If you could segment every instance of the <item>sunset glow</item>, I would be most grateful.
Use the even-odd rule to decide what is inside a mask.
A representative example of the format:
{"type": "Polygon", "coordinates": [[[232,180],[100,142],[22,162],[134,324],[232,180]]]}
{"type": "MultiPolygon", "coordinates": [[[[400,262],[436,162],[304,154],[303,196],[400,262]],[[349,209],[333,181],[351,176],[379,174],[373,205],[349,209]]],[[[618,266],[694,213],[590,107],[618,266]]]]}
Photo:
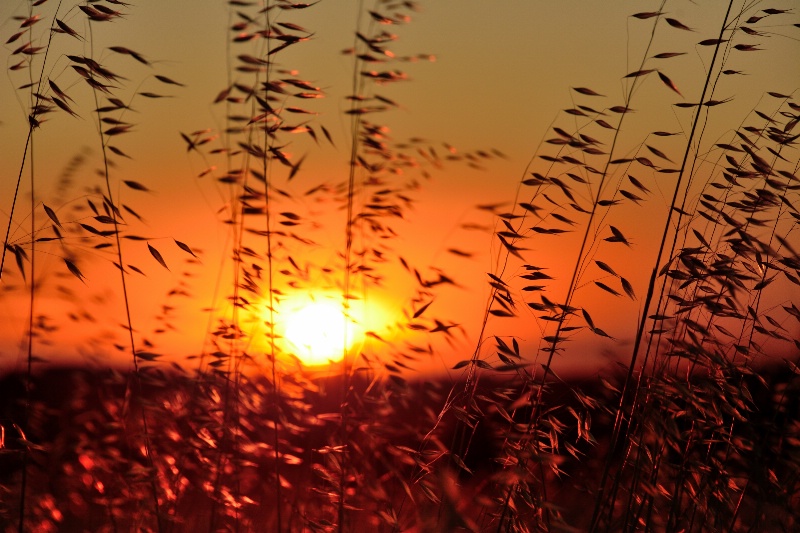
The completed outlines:
{"type": "Polygon", "coordinates": [[[476,2],[457,0],[132,2],[128,0],[0,0],[0,40],[6,73],[0,85],[0,232],[0,518],[8,531],[313,531],[593,531],[800,531],[800,68],[800,1],[476,2]]]}
{"type": "MultiPolygon", "coordinates": [[[[340,294],[333,291],[319,291],[314,293],[299,292],[288,297],[276,304],[275,331],[281,351],[296,358],[306,367],[322,366],[334,362],[341,361],[345,353],[355,355],[366,345],[369,337],[389,337],[388,330],[392,319],[386,305],[377,297],[368,299],[353,299],[345,316],[340,294]]],[[[268,323],[268,310],[261,318],[268,323]]]]}
{"type": "Polygon", "coordinates": [[[355,344],[363,340],[363,332],[360,327],[344,315],[342,306],[330,300],[310,300],[306,303],[295,304],[282,319],[284,336],[293,352],[305,366],[325,365],[329,362],[342,360],[344,354],[355,344]]]}

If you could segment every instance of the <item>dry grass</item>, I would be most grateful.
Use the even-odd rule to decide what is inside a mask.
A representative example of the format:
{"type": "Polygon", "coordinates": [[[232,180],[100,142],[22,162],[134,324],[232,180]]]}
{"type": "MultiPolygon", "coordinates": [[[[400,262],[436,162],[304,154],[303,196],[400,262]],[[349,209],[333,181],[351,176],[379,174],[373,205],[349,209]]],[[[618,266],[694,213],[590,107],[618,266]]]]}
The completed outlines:
{"type": "MultiPolygon", "coordinates": [[[[326,90],[289,64],[290,53],[314,36],[292,16],[314,5],[287,2],[230,2],[230,69],[213,102],[225,126],[181,133],[188,155],[219,193],[220,225],[227,230],[229,262],[214,266],[196,245],[147,226],[135,206],[122,202],[120,191],[147,193],[156,185],[125,177],[126,140],[168,97],[180,99],[184,84],[153,59],[93,34],[98,25],[125,24],[125,13],[137,8],[120,2],[32,3],[5,43],[10,75],[27,105],[29,131],[10,208],[2,265],[3,298],[27,294],[26,373],[5,380],[0,427],[0,518],[6,531],[461,531],[789,531],[798,528],[800,497],[798,383],[800,264],[796,93],[785,94],[764,80],[763,100],[720,140],[707,134],[725,115],[738,75],[736,59],[757,53],[786,69],[793,65],[752,38],[792,38],[798,16],[794,10],[731,2],[716,29],[676,16],[671,6],[631,15],[645,41],[631,44],[638,64],[620,75],[625,93],[617,102],[608,87],[571,88],[574,106],[561,112],[522,175],[512,211],[495,208],[494,269],[487,275],[489,293],[472,354],[455,365],[461,379],[432,382],[413,371],[453,340],[459,325],[430,304],[460,280],[442,270],[418,264],[397,244],[398,223],[412,213],[419,182],[437,167],[490,162],[499,152],[479,151],[439,158],[437,148],[418,139],[400,143],[390,136],[388,85],[406,80],[409,57],[395,57],[396,29],[416,16],[415,4],[380,1],[354,25],[353,82],[346,99],[350,138],[335,138],[314,106],[326,90]],[[372,331],[368,345],[347,349],[334,377],[321,378],[300,365],[280,336],[281,305],[291,290],[329,289],[338,294],[344,315],[402,277],[412,283],[391,341],[372,331]],[[98,263],[119,278],[124,336],[100,341],[99,349],[128,355],[131,371],[33,372],[60,319],[40,310],[42,296],[70,277],[74,299],[93,283],[86,272],[98,263]],[[218,269],[203,351],[176,366],[140,326],[148,320],[135,314],[130,280],[155,267],[176,270],[168,245],[194,269],[218,269]],[[31,153],[53,113],[95,121],[100,184],[69,200],[89,156],[77,155],[53,192],[41,193],[31,153]],[[588,337],[624,355],[615,367],[578,380],[557,375],[558,361],[584,356],[572,341],[588,337]],[[333,145],[347,147],[349,169],[339,180],[293,188],[306,174],[306,155],[333,145]],[[703,58],[704,79],[682,88],[669,65],[688,50],[656,48],[664,38],[692,33],[703,58]],[[631,331],[613,331],[609,317],[627,306],[639,315],[631,331]],[[534,250],[557,246],[568,270],[544,263],[534,250]],[[37,261],[57,259],[63,275],[54,281],[40,274],[37,261]],[[337,242],[319,245],[317,228],[336,223],[337,242]],[[661,108],[674,111],[677,120],[659,126],[661,108]],[[21,202],[26,178],[31,201],[21,202]],[[320,217],[315,201],[330,211],[320,217]]],[[[160,313],[158,334],[171,328],[176,308],[169,299],[160,313]]],[[[190,272],[167,297],[191,295],[190,272]]]]}

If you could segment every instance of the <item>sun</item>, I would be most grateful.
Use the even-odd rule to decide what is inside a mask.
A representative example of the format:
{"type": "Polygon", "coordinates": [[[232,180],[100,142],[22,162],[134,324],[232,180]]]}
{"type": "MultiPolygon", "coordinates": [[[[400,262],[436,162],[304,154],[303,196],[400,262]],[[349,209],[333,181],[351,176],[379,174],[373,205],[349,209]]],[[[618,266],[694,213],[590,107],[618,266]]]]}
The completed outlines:
{"type": "Polygon", "coordinates": [[[391,342],[394,337],[393,325],[396,320],[391,307],[382,296],[372,293],[368,299],[364,296],[351,298],[345,311],[341,292],[329,289],[285,291],[274,303],[274,314],[265,301],[260,307],[258,320],[267,326],[265,344],[261,348],[269,352],[270,323],[274,322],[275,349],[306,367],[323,367],[342,360],[345,356],[356,357],[368,350],[371,355],[385,343],[391,342]]]}
{"type": "Polygon", "coordinates": [[[295,305],[282,306],[284,312],[281,318],[284,338],[293,352],[305,366],[318,366],[341,360],[346,352],[356,344],[363,341],[363,329],[351,318],[346,317],[341,304],[329,299],[309,299],[306,303],[295,302],[295,305]]]}

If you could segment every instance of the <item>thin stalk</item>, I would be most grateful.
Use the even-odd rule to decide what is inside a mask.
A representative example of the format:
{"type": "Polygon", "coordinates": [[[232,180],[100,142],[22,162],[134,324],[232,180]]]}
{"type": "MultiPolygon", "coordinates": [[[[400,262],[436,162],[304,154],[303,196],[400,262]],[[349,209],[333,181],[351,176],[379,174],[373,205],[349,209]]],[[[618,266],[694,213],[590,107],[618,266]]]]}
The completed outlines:
{"type": "MultiPolygon", "coordinates": [[[[134,369],[134,381],[138,397],[143,399],[142,381],[136,351],[136,345],[133,333],[132,318],[126,278],[124,268],[122,248],[116,207],[114,203],[110,182],[110,168],[107,150],[107,142],[103,131],[102,114],[99,110],[100,108],[97,89],[93,87],[92,91],[97,117],[97,124],[103,161],[104,179],[111,217],[113,221],[116,248],[125,313],[128,338],[134,369]]],[[[162,532],[164,528],[159,506],[157,484],[157,472],[154,465],[152,446],[144,401],[141,406],[141,416],[146,460],[150,471],[150,477],[151,492],[157,525],[157,531],[162,532]]],[[[89,43],[91,56],[93,57],[94,43],[91,21],[88,26],[90,35],[89,43]]]]}
{"type": "MultiPolygon", "coordinates": [[[[280,386],[280,375],[277,368],[277,356],[275,342],[275,306],[273,250],[271,223],[270,180],[270,160],[266,155],[262,160],[262,171],[264,176],[265,196],[265,221],[267,246],[267,267],[269,302],[269,340],[270,358],[272,365],[272,380],[274,399],[274,422],[273,443],[275,466],[275,475],[274,487],[276,495],[277,533],[281,532],[283,528],[283,500],[280,469],[281,465],[280,442],[280,415],[281,409],[280,386]]],[[[265,28],[270,29],[270,1],[267,0],[264,12],[266,21],[265,28]]],[[[264,143],[264,153],[268,155],[271,142],[265,126],[264,143]]],[[[266,66],[266,82],[268,86],[270,80],[272,62],[266,66]]],[[[266,56],[269,57],[272,41],[269,37],[266,41],[267,52],[266,56]]]]}
{"type": "MultiPolygon", "coordinates": [[[[606,162],[592,207],[579,251],[575,267],[568,288],[567,295],[564,302],[561,316],[557,324],[554,340],[551,344],[547,363],[544,367],[544,373],[541,382],[543,386],[550,371],[550,366],[556,351],[562,329],[568,315],[567,311],[577,288],[577,282],[580,270],[580,266],[584,259],[584,255],[588,242],[592,224],[598,208],[600,198],[608,173],[613,155],[625,117],[628,113],[623,113],[617,126],[609,152],[609,156],[606,162]]],[[[654,28],[647,46],[639,69],[641,70],[647,58],[647,55],[655,35],[655,26],[660,18],[660,14],[654,23],[654,28]]],[[[625,99],[625,107],[629,107],[633,92],[639,78],[635,77],[625,99]]],[[[543,387],[539,387],[537,406],[540,402],[543,387]]],[[[660,12],[667,0],[664,0],[659,9],[660,12]]]]}
{"type": "MultiPolygon", "coordinates": [[[[30,157],[31,216],[30,214],[31,234],[30,268],[29,306],[28,325],[27,360],[25,386],[25,417],[23,429],[27,431],[30,416],[31,396],[32,364],[33,359],[34,319],[36,280],[35,275],[35,237],[36,233],[35,224],[35,188],[34,155],[34,145],[31,139],[30,157]]],[[[27,489],[29,450],[29,445],[26,441],[23,454],[23,466],[20,493],[19,518],[18,529],[19,533],[24,533],[26,495],[27,489]]]]}
{"type": "MultiPolygon", "coordinates": [[[[220,485],[224,476],[224,468],[226,461],[225,444],[229,438],[230,432],[228,422],[231,415],[231,378],[235,380],[238,367],[237,359],[239,352],[240,335],[238,315],[241,266],[240,252],[242,247],[244,216],[244,207],[243,202],[237,200],[234,183],[228,189],[229,195],[233,253],[232,296],[231,322],[227,326],[232,332],[228,344],[227,365],[224,371],[224,382],[221,415],[221,432],[215,466],[213,489],[209,525],[209,533],[217,529],[217,517],[220,500],[220,485]]],[[[227,72],[229,87],[231,82],[230,45],[230,39],[226,39],[226,48],[227,72]]],[[[232,168],[233,161],[229,151],[225,151],[228,171],[232,168]]],[[[242,167],[247,168],[249,164],[249,154],[245,150],[242,167]]],[[[229,21],[232,16],[231,8],[228,9],[229,21]]],[[[230,142],[226,137],[225,145],[229,146],[230,142]]],[[[246,184],[246,172],[245,179],[242,184],[243,189],[246,184]]],[[[236,524],[238,528],[238,511],[236,524]]]]}
{"type": "MultiPolygon", "coordinates": [[[[604,187],[621,129],[627,113],[626,111],[621,116],[616,128],[606,161],[592,206],[578,253],[575,266],[572,270],[572,276],[568,286],[567,292],[556,327],[552,342],[549,347],[547,363],[543,365],[544,371],[539,381],[539,386],[530,419],[528,433],[532,432],[538,425],[545,385],[550,374],[551,365],[556,352],[562,330],[570,313],[568,311],[571,302],[577,287],[577,283],[590,235],[599,204],[600,196],[604,187]]],[[[644,51],[639,69],[642,69],[646,60],[655,35],[655,28],[660,18],[660,13],[655,19],[648,44],[644,51]]],[[[640,77],[634,77],[625,97],[624,106],[628,108],[638,81],[640,77]]],[[[549,512],[545,510],[545,520],[549,525],[549,512]]],[[[659,13],[663,10],[666,0],[662,0],[659,13]]],[[[505,499],[503,513],[508,504],[509,498],[505,499]]],[[[509,490],[513,490],[514,484],[509,490]]],[[[544,486],[544,478],[542,482],[544,486]]]]}
{"type": "Polygon", "coordinates": [[[4,270],[5,258],[10,236],[11,228],[13,221],[13,216],[16,205],[24,167],[25,160],[27,156],[32,139],[32,135],[34,127],[32,123],[33,119],[33,116],[29,116],[29,122],[30,122],[23,153],[22,163],[20,165],[11,207],[4,241],[4,245],[0,254],[0,279],[1,281],[4,270]]]}
{"type": "MultiPolygon", "coordinates": [[[[33,138],[33,129],[38,125],[34,114],[41,97],[31,89],[31,112],[28,118],[28,131],[9,216],[9,220],[0,259],[0,281],[4,270],[5,256],[23,171],[26,158],[30,155],[31,219],[31,251],[30,255],[31,271],[31,280],[29,298],[28,335],[25,388],[25,397],[24,420],[22,426],[22,432],[27,431],[30,416],[33,351],[33,328],[36,284],[35,273],[35,180],[33,138]]],[[[21,479],[18,527],[19,533],[23,533],[25,525],[25,509],[28,478],[29,446],[26,441],[23,453],[23,461],[21,479]]],[[[50,28],[48,41],[46,46],[39,77],[40,81],[43,75],[51,45],[55,20],[55,16],[50,28]]],[[[61,5],[60,0],[56,8],[56,16],[61,5]]],[[[29,8],[29,16],[32,16],[32,4],[29,8]]],[[[33,85],[32,75],[30,75],[31,88],[33,85]]],[[[22,437],[27,441],[27,436],[23,433],[22,437]]]]}
{"type": "MultiPolygon", "coordinates": [[[[0,281],[4,270],[4,266],[7,246],[12,224],[24,167],[30,145],[32,141],[33,131],[38,125],[34,112],[41,99],[38,90],[35,94],[31,93],[31,112],[28,117],[28,131],[20,165],[13,198],[9,214],[9,219],[4,240],[4,245],[0,257],[0,281]]],[[[39,79],[40,81],[44,73],[47,60],[49,53],[54,32],[55,22],[63,0],[59,0],[55,12],[50,28],[48,40],[45,49],[39,79]]],[[[32,11],[29,11],[29,16],[33,15],[32,11]]],[[[29,82],[33,83],[32,75],[29,82]]],[[[32,32],[31,28],[28,32],[32,32]]]]}
{"type": "MultiPolygon", "coordinates": [[[[639,349],[648,319],[650,305],[655,291],[655,286],[667,239],[670,232],[673,211],[680,193],[691,148],[702,113],[699,107],[694,119],[671,202],[655,261],[648,284],[648,288],[641,314],[627,373],[620,396],[620,400],[614,424],[610,446],[611,451],[615,448],[620,439],[623,414],[637,360],[639,349]]],[[[710,84],[721,42],[734,1],[730,0],[719,33],[719,42],[716,46],[700,98],[700,103],[704,102],[710,84]]],[[[596,530],[599,510],[602,505],[605,484],[609,473],[612,458],[610,453],[606,461],[601,479],[591,529],[596,530]]],[[[636,407],[635,401],[630,410],[632,415],[636,407]]],[[[678,223],[682,215],[678,214],[678,223]]]]}
{"type": "MultiPolygon", "coordinates": [[[[361,124],[361,118],[359,114],[354,113],[351,123],[351,141],[348,173],[345,236],[344,265],[343,296],[342,306],[345,323],[342,365],[342,395],[340,407],[340,440],[342,445],[340,453],[340,471],[338,492],[339,499],[337,509],[338,532],[345,532],[345,491],[348,451],[347,447],[348,433],[347,428],[348,422],[349,373],[347,351],[347,318],[349,314],[349,303],[351,279],[352,248],[354,236],[354,221],[353,221],[357,159],[360,145],[359,140],[359,135],[361,124]]],[[[358,54],[354,53],[354,59],[352,83],[352,92],[354,96],[360,94],[363,88],[361,81],[359,64],[361,64],[358,54]]],[[[359,0],[357,9],[356,34],[360,29],[361,14],[363,10],[363,0],[359,0]]],[[[354,40],[354,50],[358,50],[359,40],[356,36],[354,40]]],[[[355,111],[357,103],[354,98],[351,102],[351,109],[355,111]]]]}

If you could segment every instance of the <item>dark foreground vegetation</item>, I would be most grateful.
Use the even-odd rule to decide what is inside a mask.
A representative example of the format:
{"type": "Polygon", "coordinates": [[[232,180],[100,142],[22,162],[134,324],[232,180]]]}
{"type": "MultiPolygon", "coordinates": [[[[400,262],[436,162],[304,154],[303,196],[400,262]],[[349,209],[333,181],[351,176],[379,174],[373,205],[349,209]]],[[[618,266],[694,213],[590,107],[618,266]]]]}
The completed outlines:
{"type": "MultiPolygon", "coordinates": [[[[15,422],[24,418],[25,376],[11,375],[0,381],[0,415],[6,440],[0,455],[1,520],[12,525],[18,511],[20,478],[27,467],[32,531],[133,531],[154,526],[156,519],[148,509],[151,490],[158,492],[162,531],[200,531],[213,524],[216,506],[227,508],[213,529],[224,529],[234,516],[241,530],[272,531],[277,527],[273,433],[268,381],[242,378],[234,384],[212,373],[199,378],[175,371],[148,375],[142,394],[130,391],[130,375],[110,370],[52,368],[36,376],[25,438],[34,445],[26,459],[15,422]],[[150,461],[144,452],[141,407],[147,406],[149,446],[159,451],[150,461]],[[224,427],[224,398],[237,404],[238,427],[224,427]]],[[[657,462],[658,470],[637,481],[635,469],[614,480],[621,514],[630,513],[653,530],[701,529],[755,531],[793,531],[800,523],[800,377],[766,369],[757,375],[701,376],[662,390],[650,390],[660,410],[638,436],[654,455],[638,459],[657,462]],[[714,429],[700,426],[697,411],[716,408],[730,423],[727,441],[711,438],[714,429]]],[[[350,382],[359,401],[347,438],[353,459],[347,470],[348,520],[353,529],[450,531],[462,528],[484,529],[497,518],[490,515],[514,471],[506,448],[508,431],[524,431],[530,416],[530,401],[520,396],[518,379],[482,379],[465,407],[463,397],[446,397],[455,384],[441,379],[410,382],[403,386],[358,378],[350,382]],[[437,423],[437,414],[447,400],[460,415],[437,423]],[[459,458],[447,452],[469,438],[469,453],[459,458]],[[464,432],[454,421],[467,421],[476,431],[464,432]]],[[[620,376],[548,384],[547,398],[576,417],[576,428],[551,428],[568,452],[547,464],[542,485],[553,531],[589,528],[605,464],[617,469],[631,451],[611,444],[614,421],[613,398],[622,385],[620,376]]],[[[284,526],[291,530],[326,529],[337,520],[331,465],[335,459],[341,397],[341,380],[326,378],[305,383],[290,400],[294,417],[283,424],[290,429],[282,433],[280,479],[284,526]]],[[[523,523],[535,520],[524,512],[517,518],[523,523]]]]}

